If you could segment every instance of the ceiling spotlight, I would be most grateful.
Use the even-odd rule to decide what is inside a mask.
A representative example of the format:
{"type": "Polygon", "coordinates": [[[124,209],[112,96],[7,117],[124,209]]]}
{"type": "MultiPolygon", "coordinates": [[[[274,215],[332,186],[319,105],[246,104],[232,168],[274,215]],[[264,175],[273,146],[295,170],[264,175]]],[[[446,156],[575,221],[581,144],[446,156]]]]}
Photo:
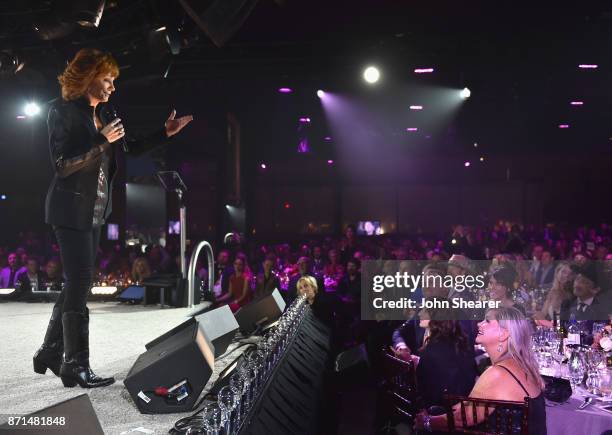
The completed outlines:
{"type": "Polygon", "coordinates": [[[484,162],[485,158],[484,157],[480,157],[480,162],[484,162]]]}
{"type": "Polygon", "coordinates": [[[294,92],[293,91],[291,88],[287,87],[282,87],[278,89],[279,94],[280,93],[287,94],[294,92]]]}
{"type": "Polygon", "coordinates": [[[375,67],[374,66],[370,66],[365,69],[363,73],[363,77],[366,82],[372,84],[377,83],[380,77],[380,73],[379,70],[375,67]]]}
{"type": "Polygon", "coordinates": [[[559,127],[561,129],[567,129],[569,128],[569,124],[560,124],[559,127]]]}
{"type": "Polygon", "coordinates": [[[478,147],[478,143],[475,142],[474,145],[475,149],[476,148],[478,147]]]}
{"type": "Polygon", "coordinates": [[[581,106],[585,104],[581,101],[572,101],[570,104],[573,106],[581,106]]]}
{"type": "Polygon", "coordinates": [[[597,69],[598,67],[598,65],[594,64],[581,64],[580,63],[579,68],[584,69],[597,69]]]}
{"type": "Polygon", "coordinates": [[[465,100],[466,99],[470,98],[471,94],[471,91],[466,86],[460,93],[461,98],[465,100]]]}
{"type": "Polygon", "coordinates": [[[434,68],[418,68],[414,70],[414,73],[420,74],[427,73],[432,73],[434,72],[434,68]]]}
{"type": "Polygon", "coordinates": [[[331,159],[329,159],[328,161],[327,159],[327,164],[330,165],[331,165],[335,162],[331,159]]]}
{"type": "Polygon", "coordinates": [[[39,114],[40,112],[40,108],[36,103],[32,102],[25,104],[24,111],[25,115],[29,117],[35,116],[39,114]]]}
{"type": "Polygon", "coordinates": [[[310,123],[311,121],[309,117],[301,117],[300,119],[299,117],[299,122],[302,123],[310,123]]]}
{"type": "Polygon", "coordinates": [[[464,162],[464,166],[466,167],[470,167],[471,163],[469,161],[465,161],[467,162],[464,162]]]}
{"type": "Polygon", "coordinates": [[[412,132],[418,131],[418,128],[416,127],[410,127],[405,129],[407,130],[405,131],[412,132]]]}
{"type": "Polygon", "coordinates": [[[410,108],[410,110],[422,110],[423,108],[423,106],[419,105],[411,105],[410,108]]]}
{"type": "Polygon", "coordinates": [[[261,163],[260,166],[261,169],[265,170],[267,167],[268,166],[264,163],[261,163]]]}
{"type": "Polygon", "coordinates": [[[323,98],[323,97],[325,93],[323,90],[317,90],[317,95],[319,98],[323,98]]]}

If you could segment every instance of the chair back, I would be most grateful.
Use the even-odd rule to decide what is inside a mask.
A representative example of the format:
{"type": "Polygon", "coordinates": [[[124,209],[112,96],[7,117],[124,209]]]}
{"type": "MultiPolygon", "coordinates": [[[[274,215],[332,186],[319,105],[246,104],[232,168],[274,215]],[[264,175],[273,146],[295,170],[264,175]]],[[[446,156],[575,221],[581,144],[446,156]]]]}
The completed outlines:
{"type": "Polygon", "coordinates": [[[448,428],[449,433],[455,433],[475,435],[487,435],[503,433],[518,433],[514,431],[518,417],[520,427],[516,428],[521,435],[528,435],[529,431],[528,425],[530,398],[525,396],[524,402],[493,400],[452,395],[445,394],[445,398],[448,428]],[[478,407],[484,407],[484,421],[475,426],[468,427],[467,412],[468,407],[471,411],[471,421],[477,421],[477,411],[478,407]],[[461,425],[458,429],[455,423],[455,415],[453,408],[458,402],[460,406],[461,425]],[[489,418],[493,413],[495,411],[494,418],[489,418]]]}
{"type": "Polygon", "coordinates": [[[410,393],[415,391],[415,368],[412,361],[406,361],[397,357],[384,349],[383,354],[382,368],[384,381],[388,386],[392,386],[395,391],[406,393],[410,393]]]}

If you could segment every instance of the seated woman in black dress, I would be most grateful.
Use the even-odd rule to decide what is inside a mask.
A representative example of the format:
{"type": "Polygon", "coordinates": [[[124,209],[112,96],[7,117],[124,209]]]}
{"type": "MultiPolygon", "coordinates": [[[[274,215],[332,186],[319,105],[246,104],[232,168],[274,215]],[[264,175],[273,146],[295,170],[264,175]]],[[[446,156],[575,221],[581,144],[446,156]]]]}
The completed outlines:
{"type": "Polygon", "coordinates": [[[422,400],[421,405],[426,409],[433,405],[444,406],[444,393],[460,395],[466,395],[472,390],[477,375],[473,347],[469,342],[467,335],[463,332],[460,322],[456,320],[445,320],[448,316],[450,310],[425,310],[420,313],[420,326],[426,329],[424,344],[420,351],[416,372],[418,393],[422,400]]]}
{"type": "MultiPolygon", "coordinates": [[[[479,378],[469,396],[475,398],[521,402],[528,396],[530,403],[528,422],[530,435],[546,435],[546,410],[543,390],[544,386],[535,357],[532,350],[531,335],[532,328],[530,320],[526,319],[516,308],[500,308],[487,311],[484,321],[480,322],[476,342],[484,346],[493,364],[479,378]]],[[[447,431],[447,415],[431,416],[426,412],[422,412],[417,415],[415,425],[418,430],[447,431]]],[[[485,406],[477,406],[477,420],[473,420],[471,407],[466,405],[466,414],[468,427],[484,423],[485,406]]],[[[456,405],[454,409],[454,418],[456,427],[461,430],[462,422],[460,406],[456,405]]],[[[501,433],[515,433],[516,426],[520,426],[520,418],[512,417],[512,428],[503,427],[501,433]]],[[[496,409],[489,416],[490,427],[495,427],[496,409]]],[[[501,418],[505,424],[507,418],[501,418]]]]}

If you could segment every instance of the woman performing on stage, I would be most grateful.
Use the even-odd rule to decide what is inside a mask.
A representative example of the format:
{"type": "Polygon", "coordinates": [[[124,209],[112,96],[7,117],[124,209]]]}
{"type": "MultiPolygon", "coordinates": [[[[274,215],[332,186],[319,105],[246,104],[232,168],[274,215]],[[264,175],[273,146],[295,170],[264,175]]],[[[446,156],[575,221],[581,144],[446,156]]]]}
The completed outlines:
{"type": "Polygon", "coordinates": [[[119,75],[118,63],[111,55],[95,49],[81,49],[58,78],[61,86],[62,98],[50,108],[48,119],[49,144],[54,174],[46,199],[45,210],[46,222],[52,225],[58,242],[65,275],[65,287],[55,304],[42,346],[33,358],[35,372],[44,374],[47,368],[60,377],[65,387],[73,387],[78,384],[85,388],[101,387],[113,384],[114,378],[102,378],[93,373],[89,364],[89,313],[85,303],[92,284],[95,259],[102,226],[112,211],[112,183],[117,170],[116,158],[121,149],[131,154],[140,154],[164,143],[192,120],[192,116],[176,118],[174,109],[164,127],[144,141],[124,140],[125,132],[121,121],[107,103],[115,89],[114,81],[119,75]]]}

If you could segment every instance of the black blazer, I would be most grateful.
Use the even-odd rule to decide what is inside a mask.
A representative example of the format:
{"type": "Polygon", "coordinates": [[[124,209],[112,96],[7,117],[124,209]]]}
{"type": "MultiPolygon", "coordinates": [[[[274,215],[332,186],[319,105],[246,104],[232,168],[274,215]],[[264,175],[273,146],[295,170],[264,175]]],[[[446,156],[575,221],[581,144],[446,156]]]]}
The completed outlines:
{"type": "MultiPolygon", "coordinates": [[[[104,219],[108,218],[112,210],[112,183],[117,171],[117,154],[121,147],[118,143],[108,144],[105,137],[97,131],[94,121],[94,110],[85,97],[70,101],[58,100],[50,107],[48,118],[49,146],[54,175],[48,190],[45,205],[45,221],[52,225],[68,227],[80,230],[88,230],[92,228],[94,207],[97,191],[98,176],[105,147],[110,156],[108,183],[109,187],[109,200],[104,219]]],[[[144,140],[127,140],[129,153],[136,156],[168,141],[164,128],[144,140]]],[[[104,108],[106,104],[99,104],[95,110],[104,126],[113,119],[106,119],[104,108]]]]}
{"type": "Polygon", "coordinates": [[[423,407],[428,407],[433,405],[444,406],[443,397],[445,393],[467,396],[473,388],[477,374],[474,353],[470,351],[456,352],[454,341],[444,339],[437,341],[431,342],[423,349],[419,363],[416,370],[417,389],[423,401],[423,407]]]}
{"type": "Polygon", "coordinates": [[[574,298],[570,300],[567,300],[562,303],[560,316],[562,320],[567,321],[571,318],[571,313],[575,315],[576,320],[599,320],[603,321],[608,320],[609,314],[612,314],[612,304],[608,294],[599,292],[601,293],[596,294],[591,305],[587,307],[584,312],[578,312],[578,298],[574,298]]]}

